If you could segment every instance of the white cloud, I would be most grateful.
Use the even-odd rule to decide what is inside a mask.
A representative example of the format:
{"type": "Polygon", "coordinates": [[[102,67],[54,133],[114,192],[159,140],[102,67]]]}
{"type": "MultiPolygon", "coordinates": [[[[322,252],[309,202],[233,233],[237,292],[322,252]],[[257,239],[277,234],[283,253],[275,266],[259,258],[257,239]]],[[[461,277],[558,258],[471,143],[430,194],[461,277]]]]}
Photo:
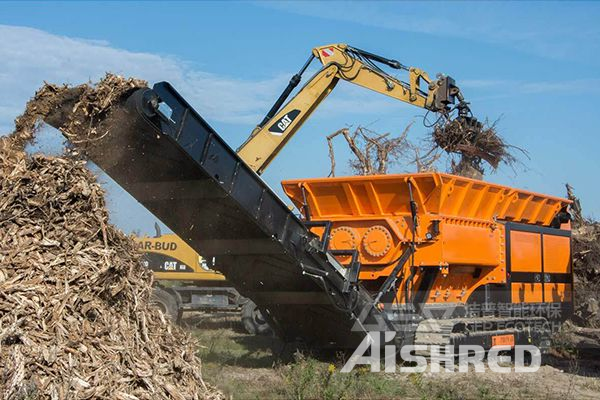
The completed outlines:
{"type": "MultiPolygon", "coordinates": [[[[0,60],[0,89],[3,95],[0,99],[0,132],[7,132],[12,125],[12,121],[23,109],[25,103],[44,82],[79,84],[78,83],[97,80],[108,71],[127,76],[133,76],[145,79],[152,83],[165,80],[171,82],[194,107],[208,120],[236,124],[253,125],[260,121],[287,83],[291,74],[282,74],[263,80],[245,80],[200,70],[189,63],[171,56],[129,51],[112,47],[105,41],[74,38],[56,35],[28,27],[0,25],[0,60]]],[[[346,114],[365,114],[374,113],[379,116],[397,109],[397,105],[390,100],[353,86],[342,84],[331,99],[326,100],[319,115],[329,118],[346,114]]]]}
{"type": "MultiPolygon", "coordinates": [[[[8,132],[12,126],[12,121],[23,109],[25,103],[44,80],[50,82],[75,84],[90,80],[98,80],[106,71],[143,78],[151,82],[166,80],[171,82],[207,120],[251,126],[260,121],[286,84],[291,73],[260,80],[245,80],[200,70],[189,63],[171,56],[129,51],[112,47],[105,41],[74,38],[56,35],[36,29],[24,27],[0,25],[0,60],[0,90],[3,95],[0,99],[0,132],[8,132]]],[[[423,111],[400,104],[395,100],[342,81],[338,87],[319,109],[314,118],[352,118],[371,121],[382,118],[388,119],[401,117],[408,120],[423,111]]],[[[478,79],[461,82],[462,88],[483,89],[497,89],[498,94],[535,93],[558,91],[582,91],[592,83],[597,87],[600,81],[526,82],[478,79]]]]}
{"type": "Polygon", "coordinates": [[[245,81],[195,69],[190,65],[173,57],[139,52],[133,52],[111,47],[105,41],[87,40],[55,35],[32,28],[0,25],[0,60],[0,88],[3,95],[0,99],[0,127],[6,126],[23,108],[25,102],[44,81],[76,84],[90,80],[95,81],[109,71],[128,76],[136,76],[152,82],[168,80],[208,119],[231,123],[254,124],[270,106],[277,94],[286,85],[287,77],[281,76],[255,81],[245,81]]]}

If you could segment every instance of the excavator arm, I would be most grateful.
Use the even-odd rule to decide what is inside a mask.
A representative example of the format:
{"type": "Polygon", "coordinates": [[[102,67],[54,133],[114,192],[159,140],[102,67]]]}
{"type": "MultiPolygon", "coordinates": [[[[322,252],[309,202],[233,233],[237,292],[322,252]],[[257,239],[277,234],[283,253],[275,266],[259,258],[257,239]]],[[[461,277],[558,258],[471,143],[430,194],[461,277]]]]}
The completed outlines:
{"type": "Polygon", "coordinates": [[[292,77],[288,85],[260,124],[255,128],[250,136],[237,150],[241,158],[260,175],[307,119],[335,87],[341,79],[385,95],[447,117],[451,111],[450,105],[455,103],[456,98],[459,102],[457,107],[460,116],[470,116],[470,110],[454,80],[446,75],[433,80],[426,73],[417,67],[408,67],[395,60],[388,59],[344,44],[334,44],[314,48],[311,55],[300,71],[292,77]],[[283,105],[296,86],[300,83],[302,75],[315,58],[324,65],[300,90],[287,104],[283,105]],[[407,81],[403,81],[386,73],[376,63],[383,64],[395,69],[405,71],[408,76],[407,81]]]}

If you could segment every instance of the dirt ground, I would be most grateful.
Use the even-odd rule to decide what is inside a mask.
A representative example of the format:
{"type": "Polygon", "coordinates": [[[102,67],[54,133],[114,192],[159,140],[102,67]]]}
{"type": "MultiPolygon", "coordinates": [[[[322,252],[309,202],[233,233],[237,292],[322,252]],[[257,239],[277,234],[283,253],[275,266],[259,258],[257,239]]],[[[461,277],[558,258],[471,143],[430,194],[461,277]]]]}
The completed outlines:
{"type": "Polygon", "coordinates": [[[200,342],[199,354],[203,362],[203,375],[232,399],[292,398],[297,399],[323,398],[328,399],[389,399],[393,398],[424,399],[600,399],[600,365],[597,361],[562,358],[547,356],[541,368],[536,373],[513,373],[505,374],[488,371],[484,373],[431,373],[413,374],[399,373],[391,374],[370,372],[361,367],[348,374],[339,373],[345,357],[340,354],[312,354],[287,348],[275,337],[246,335],[236,313],[192,313],[184,317],[183,324],[200,342]]]}

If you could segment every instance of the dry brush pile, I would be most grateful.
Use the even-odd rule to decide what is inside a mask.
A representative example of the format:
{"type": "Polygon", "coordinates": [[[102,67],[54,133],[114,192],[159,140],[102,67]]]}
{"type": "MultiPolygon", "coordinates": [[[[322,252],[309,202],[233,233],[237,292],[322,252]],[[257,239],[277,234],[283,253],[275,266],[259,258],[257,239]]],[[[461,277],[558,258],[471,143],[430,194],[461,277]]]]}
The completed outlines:
{"type": "Polygon", "coordinates": [[[149,305],[153,276],[141,266],[132,240],[109,224],[103,191],[83,162],[72,157],[27,156],[23,150],[24,145],[34,137],[36,121],[57,111],[76,117],[53,116],[64,119],[81,131],[93,125],[93,118],[101,119],[113,103],[144,82],[108,75],[97,86],[85,85],[74,88],[46,84],[28,104],[25,113],[17,119],[15,132],[0,141],[0,399],[178,399],[220,398],[221,394],[203,382],[193,340],[169,322],[157,309],[149,305]]]}
{"type": "Polygon", "coordinates": [[[570,212],[572,219],[572,233],[574,285],[575,310],[574,322],[585,327],[600,328],[600,223],[584,217],[580,201],[575,195],[572,187],[566,183],[567,198],[572,201],[570,212]]]}
{"type": "Polygon", "coordinates": [[[575,280],[574,284],[575,304],[575,314],[574,318],[575,322],[581,325],[594,328],[600,328],[600,223],[588,220],[573,229],[573,268],[575,280]]]}
{"type": "Polygon", "coordinates": [[[422,144],[416,144],[409,140],[407,135],[413,124],[409,124],[399,136],[392,136],[389,132],[382,134],[359,125],[352,133],[349,128],[343,128],[327,136],[331,166],[330,176],[334,176],[336,164],[333,148],[333,140],[340,135],[345,139],[352,153],[352,158],[347,162],[352,172],[359,175],[386,174],[390,166],[394,164],[415,165],[417,172],[426,172],[440,170],[440,161],[447,160],[449,173],[477,179],[482,179],[486,172],[496,171],[502,163],[514,169],[520,162],[514,153],[518,152],[527,157],[527,151],[507,143],[498,133],[496,128],[497,122],[491,123],[487,120],[482,123],[474,119],[460,117],[452,120],[441,119],[433,125],[428,139],[422,144]]]}

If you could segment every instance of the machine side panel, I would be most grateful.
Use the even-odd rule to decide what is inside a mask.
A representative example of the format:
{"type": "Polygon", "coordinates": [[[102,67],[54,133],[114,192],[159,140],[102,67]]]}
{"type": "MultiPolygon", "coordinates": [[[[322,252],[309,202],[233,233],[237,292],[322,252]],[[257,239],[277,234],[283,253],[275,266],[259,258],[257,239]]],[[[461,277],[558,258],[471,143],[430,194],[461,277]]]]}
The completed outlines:
{"type": "Polygon", "coordinates": [[[571,232],[567,230],[513,223],[505,223],[509,251],[507,255],[507,261],[512,303],[530,303],[561,304],[557,309],[571,313],[572,303],[573,279],[571,261],[571,232]]]}

